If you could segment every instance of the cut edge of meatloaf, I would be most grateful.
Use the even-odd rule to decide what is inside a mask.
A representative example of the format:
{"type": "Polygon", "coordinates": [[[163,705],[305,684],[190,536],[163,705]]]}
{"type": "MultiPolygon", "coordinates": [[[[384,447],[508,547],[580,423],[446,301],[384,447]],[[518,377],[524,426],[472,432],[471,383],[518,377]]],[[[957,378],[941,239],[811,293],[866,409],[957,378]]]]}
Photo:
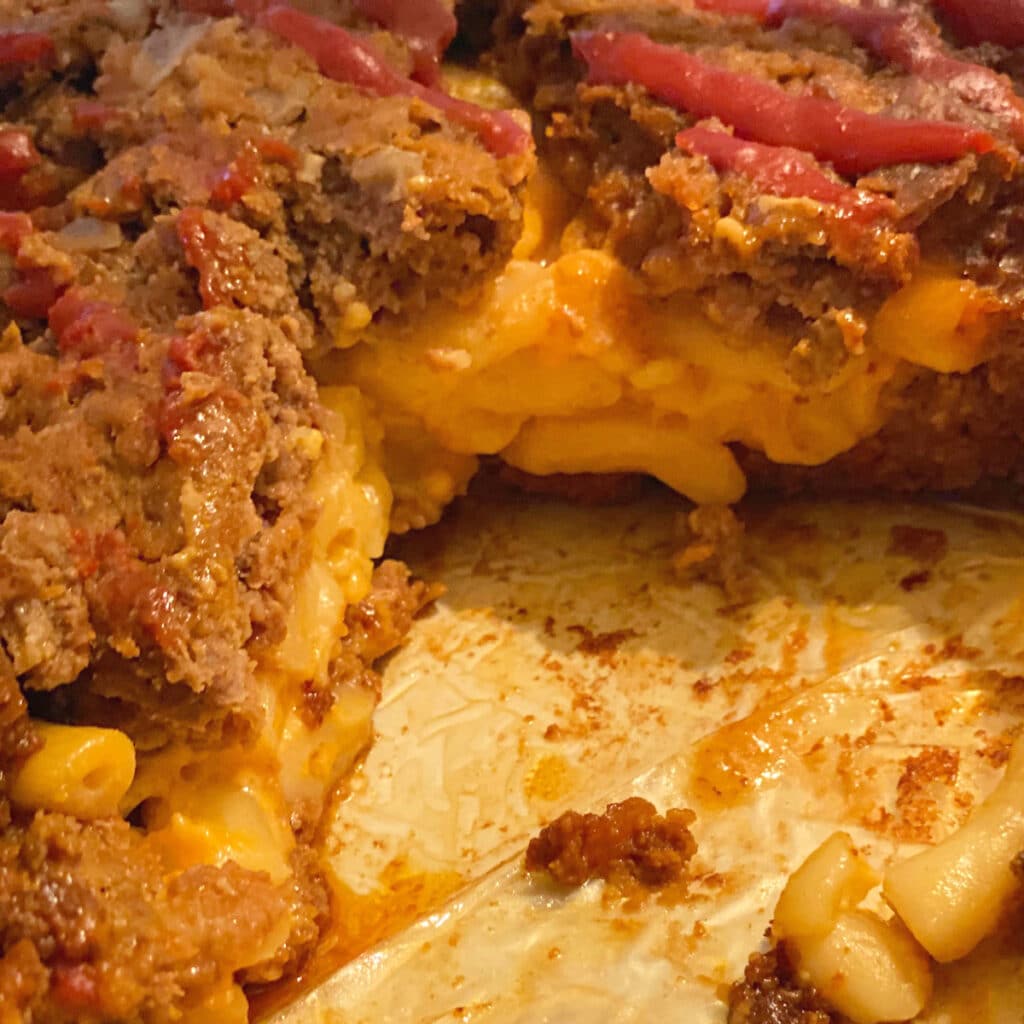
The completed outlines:
{"type": "Polygon", "coordinates": [[[942,373],[920,369],[909,382],[884,394],[881,430],[819,467],[773,464],[760,453],[737,446],[737,457],[755,492],[779,495],[863,496],[881,490],[893,494],[933,493],[991,497],[1001,500],[1018,500],[1024,491],[1024,330],[1017,324],[1006,331],[994,356],[968,373],[942,373]]]}
{"type": "MultiPolygon", "coordinates": [[[[361,477],[359,425],[322,406],[302,359],[335,325],[316,303],[317,281],[334,274],[349,308],[374,297],[344,282],[342,246],[329,254],[339,265],[314,267],[302,249],[363,208],[324,209],[338,183],[318,172],[363,147],[368,160],[394,131],[438,177],[419,209],[427,226],[399,232],[370,259],[391,273],[387,288],[407,274],[442,281],[445,272],[421,254],[440,232],[459,237],[462,282],[471,288],[474,259],[458,225],[477,213],[455,205],[491,188],[512,241],[517,200],[471,132],[452,129],[418,101],[363,101],[350,87],[322,80],[306,55],[233,18],[188,22],[194,30],[150,90],[131,94],[119,73],[168,46],[169,36],[140,51],[163,28],[116,22],[117,4],[42,3],[12,7],[19,29],[53,27],[55,61],[0,82],[0,176],[6,210],[0,213],[0,901],[0,1002],[34,1023],[92,1018],[167,1021],[212,999],[234,1020],[245,1013],[240,985],[292,974],[317,942],[328,906],[313,844],[326,790],[288,786],[286,752],[280,754],[281,828],[296,833],[283,880],[233,862],[183,865],[168,853],[157,808],[147,797],[130,821],[88,820],[17,806],[7,796],[16,768],[40,746],[33,720],[105,726],[128,732],[151,776],[183,745],[211,764],[232,751],[273,748],[278,738],[267,710],[285,707],[313,736],[352,691],[371,710],[380,688],[372,665],[400,643],[414,616],[436,593],[395,562],[380,564],[333,633],[322,672],[294,679],[274,663],[292,619],[295,585],[318,556],[341,557],[320,532],[318,472],[344,444],[353,450],[339,468],[379,516],[355,542],[367,564],[384,540],[387,484],[361,477]],[[259,64],[251,41],[276,58],[263,65],[303,79],[311,96],[289,141],[267,132],[264,106],[225,115],[223,78],[259,64]],[[328,137],[324,122],[340,111],[349,119],[355,151],[328,137]],[[482,172],[464,183],[443,178],[455,164],[482,172]],[[173,80],[188,61],[191,82],[173,80]],[[358,119],[360,104],[381,116],[358,119]]],[[[397,289],[415,307],[415,285],[397,289]]],[[[270,104],[265,81],[254,92],[270,104]]],[[[410,197],[396,196],[406,216],[410,197]]]]}
{"type": "MultiPolygon", "coordinates": [[[[294,291],[317,328],[317,344],[339,342],[374,318],[414,314],[438,296],[465,303],[504,265],[522,228],[521,187],[533,162],[530,147],[495,155],[476,122],[503,118],[502,128],[529,136],[515,113],[488,111],[445,98],[470,115],[469,128],[431,106],[432,95],[371,95],[319,71],[315,57],[265,28],[237,16],[214,18],[178,11],[171,4],[149,4],[147,31],[108,31],[93,53],[68,50],[66,73],[44,77],[30,71],[0,110],[0,119],[30,135],[43,161],[24,178],[29,185],[53,165],[53,176],[80,185],[70,196],[77,209],[110,219],[146,226],[177,203],[213,207],[249,224],[286,253],[294,291]]],[[[353,34],[386,58],[386,74],[402,77],[408,54],[392,36],[353,34]]],[[[74,23],[73,37],[83,35],[80,16],[72,18],[65,3],[37,16],[38,25],[74,23]]]]}
{"type": "MultiPolygon", "coordinates": [[[[761,326],[792,336],[799,383],[831,377],[863,345],[873,314],[923,266],[942,266],[973,279],[1014,317],[1024,308],[1024,268],[1013,252],[1024,216],[1019,158],[1010,131],[997,115],[975,107],[951,88],[893,68],[838,28],[791,18],[778,27],[761,27],[749,18],[628,0],[540,0],[534,3],[509,0],[503,7],[490,60],[539,117],[539,156],[575,203],[574,241],[589,247],[608,247],[656,296],[687,291],[716,321],[739,325],[754,337],[761,326]],[[713,116],[699,119],[651,96],[641,85],[587,84],[586,63],[573,54],[571,36],[581,32],[636,32],[731,71],[750,75],[791,92],[834,100],[849,108],[895,117],[953,121],[985,129],[999,142],[992,151],[943,162],[891,164],[844,179],[823,163],[818,166],[833,186],[857,185],[861,198],[881,197],[893,204],[879,217],[823,216],[821,205],[770,195],[746,174],[717,170],[707,157],[677,148],[675,135],[696,124],[709,131],[732,131],[713,116]]],[[[951,56],[966,62],[982,60],[985,55],[945,46],[951,56]]],[[[922,11],[922,31],[938,31],[922,11]]]]}
{"type": "MultiPolygon", "coordinates": [[[[37,747],[25,703],[8,658],[0,660],[0,1005],[34,1024],[95,1019],[142,1020],[162,1024],[193,1012],[216,1013],[235,1024],[246,1019],[242,985],[271,982],[296,971],[312,952],[329,920],[329,888],[312,845],[300,843],[292,849],[283,881],[236,863],[179,865],[159,828],[148,833],[116,818],[82,821],[68,815],[43,811],[30,815],[13,808],[4,793],[6,774],[37,747]]],[[[369,596],[346,612],[347,631],[333,659],[330,678],[308,696],[306,713],[313,721],[324,716],[346,688],[356,685],[376,690],[380,683],[371,665],[401,642],[413,618],[435,591],[410,579],[404,566],[389,560],[376,569],[369,596]]],[[[82,707],[101,721],[109,720],[97,703],[86,699],[82,707]]]]}
{"type": "MultiPolygon", "coordinates": [[[[769,493],[972,492],[1009,483],[1015,491],[1024,485],[1024,426],[1020,322],[1024,309],[1024,264],[1019,255],[1024,229],[1024,178],[1019,157],[1021,65],[1014,52],[993,44],[962,48],[928,4],[909,4],[899,8],[936,51],[977,71],[984,86],[1005,88],[1014,122],[983,108],[950,82],[928,81],[899,68],[841,26],[793,17],[767,27],[748,17],[714,12],[730,3],[658,4],[636,0],[508,0],[500,6],[487,59],[538,116],[538,157],[572,199],[571,243],[609,249],[637,275],[654,297],[685,291],[717,323],[729,323],[756,339],[762,326],[793,340],[785,364],[796,385],[815,389],[870,349],[872,319],[882,304],[923,269],[975,284],[990,305],[988,338],[977,364],[945,371],[907,363],[882,392],[879,432],[820,466],[775,464],[761,453],[733,445],[752,487],[769,493]],[[585,63],[574,55],[570,35],[579,31],[641,32],[727,68],[857,108],[901,118],[941,119],[984,128],[998,140],[995,150],[941,163],[896,164],[844,179],[822,165],[832,182],[891,199],[896,213],[852,234],[839,218],[823,225],[821,216],[769,196],[742,174],[716,170],[708,159],[679,150],[674,137],[697,120],[652,97],[639,85],[587,85],[585,63]]],[[[713,117],[697,123],[714,131],[732,131],[713,117]]]]}

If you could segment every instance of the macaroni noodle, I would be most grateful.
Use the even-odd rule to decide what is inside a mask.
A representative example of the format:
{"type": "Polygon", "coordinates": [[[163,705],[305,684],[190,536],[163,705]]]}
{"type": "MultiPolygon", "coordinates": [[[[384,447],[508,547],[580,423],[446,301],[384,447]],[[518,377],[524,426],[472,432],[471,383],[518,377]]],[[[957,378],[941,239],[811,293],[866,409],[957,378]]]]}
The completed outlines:
{"type": "Polygon", "coordinates": [[[13,780],[10,791],[11,802],[22,809],[58,811],[87,819],[119,815],[119,805],[132,783],[135,772],[135,750],[130,738],[116,729],[36,723],[36,730],[45,745],[28,758],[13,780]]]}

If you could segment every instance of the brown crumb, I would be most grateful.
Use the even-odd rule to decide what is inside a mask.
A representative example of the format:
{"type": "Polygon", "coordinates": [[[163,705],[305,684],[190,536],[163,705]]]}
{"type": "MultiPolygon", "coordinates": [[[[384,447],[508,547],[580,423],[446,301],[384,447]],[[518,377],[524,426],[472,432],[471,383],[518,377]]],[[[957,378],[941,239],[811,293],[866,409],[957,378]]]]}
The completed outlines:
{"type": "Polygon", "coordinates": [[[753,579],[746,557],[743,524],[730,507],[716,505],[703,505],[694,509],[684,518],[680,516],[678,528],[684,545],[672,556],[671,565],[676,574],[683,579],[694,578],[720,585],[731,603],[744,603],[752,597],[753,579]]]}
{"type": "Polygon", "coordinates": [[[531,872],[547,871],[558,883],[579,887],[591,878],[602,878],[614,886],[633,881],[648,887],[662,887],[682,880],[697,846],[689,827],[696,818],[691,810],[670,809],[663,817],[647,800],[635,797],[608,806],[603,814],[582,814],[569,810],[542,830],[529,844],[526,857],[526,869],[531,872]]]}
{"type": "Polygon", "coordinates": [[[755,953],[749,959],[743,979],[733,984],[728,997],[728,1024],[835,1024],[838,1020],[814,989],[801,986],[784,945],[779,945],[765,953],[755,953]]]}
{"type": "Polygon", "coordinates": [[[948,539],[944,530],[919,527],[908,524],[895,524],[890,529],[890,542],[886,554],[909,557],[926,564],[936,563],[944,557],[948,549],[948,539]]]}
{"type": "Polygon", "coordinates": [[[641,635],[631,628],[600,633],[596,633],[582,625],[570,625],[567,631],[578,634],[581,638],[576,649],[579,653],[596,657],[604,661],[610,660],[618,651],[619,647],[629,640],[637,638],[641,635]]]}
{"type": "Polygon", "coordinates": [[[960,757],[956,751],[936,746],[929,746],[902,761],[902,772],[897,785],[896,809],[899,817],[898,835],[905,841],[933,842],[932,831],[938,817],[940,796],[955,785],[958,777],[960,757]]]}
{"type": "Polygon", "coordinates": [[[931,578],[931,572],[925,569],[908,574],[900,579],[900,587],[907,592],[911,592],[923,586],[927,585],[931,578]]]}
{"type": "Polygon", "coordinates": [[[1015,876],[1023,886],[1024,884],[1024,850],[1023,850],[1015,856],[1011,863],[1011,868],[1015,876]]]}

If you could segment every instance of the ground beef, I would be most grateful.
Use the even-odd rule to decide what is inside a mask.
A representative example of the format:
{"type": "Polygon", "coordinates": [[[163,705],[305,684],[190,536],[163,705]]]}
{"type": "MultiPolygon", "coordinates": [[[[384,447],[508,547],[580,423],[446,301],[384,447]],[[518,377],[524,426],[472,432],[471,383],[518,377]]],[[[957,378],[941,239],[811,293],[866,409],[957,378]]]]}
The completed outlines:
{"type": "Polygon", "coordinates": [[[319,420],[315,392],[288,325],[286,267],[253,230],[218,214],[188,208],[99,258],[68,257],[53,232],[31,232],[21,241],[7,293],[37,267],[62,296],[51,307],[47,332],[31,345],[15,336],[0,356],[0,374],[8,383],[0,456],[0,500],[7,514],[0,528],[0,558],[4,566],[0,636],[24,686],[45,692],[80,678],[84,690],[126,698],[132,689],[169,691],[168,707],[199,693],[208,716],[234,715],[253,724],[259,714],[249,646],[279,639],[296,562],[279,561],[276,578],[247,579],[243,566],[257,563],[259,551],[295,534],[312,513],[304,493],[314,464],[294,439],[319,420]]]}
{"type": "Polygon", "coordinates": [[[689,827],[696,818],[691,811],[671,809],[662,817],[647,800],[635,797],[608,806],[602,814],[582,814],[569,810],[542,830],[528,845],[525,868],[531,872],[547,872],[556,881],[567,886],[579,886],[593,878],[602,878],[616,888],[631,881],[649,887],[659,887],[682,881],[697,847],[689,827]]]}
{"type": "Polygon", "coordinates": [[[39,743],[32,729],[27,712],[27,706],[20,688],[12,665],[6,656],[0,656],[0,823],[7,822],[8,812],[4,796],[7,775],[27,756],[38,749],[39,743]]]}
{"type": "Polygon", "coordinates": [[[951,90],[887,67],[838,29],[792,19],[779,28],[760,28],[752,19],[656,6],[636,0],[590,4],[555,0],[505,0],[491,58],[534,111],[543,128],[540,155],[575,202],[574,244],[610,248],[657,295],[688,291],[714,322],[732,325],[755,342],[771,332],[788,339],[790,374],[801,387],[827,381],[864,345],[869,322],[882,301],[907,282],[920,261],[965,267],[972,277],[995,288],[1007,304],[1006,326],[1013,322],[1022,297],[1016,242],[1022,221],[1020,176],[1013,148],[980,158],[972,154],[950,163],[894,165],[861,176],[858,187],[892,198],[892,216],[854,226],[844,218],[824,219],[812,204],[774,200],[742,175],[717,172],[705,158],[680,152],[673,139],[695,119],[649,96],[641,86],[586,85],[584,65],[570,54],[571,31],[638,31],[725,68],[864,110],[898,117],[945,118],[984,126],[1005,138],[1000,120],[967,104],[951,90]]]}
{"type": "Polygon", "coordinates": [[[381,563],[375,570],[370,592],[366,598],[346,611],[345,632],[331,661],[329,676],[325,686],[317,687],[312,680],[306,686],[303,705],[304,715],[311,727],[317,725],[333,704],[339,689],[356,683],[380,690],[380,676],[372,665],[399,646],[417,614],[443,591],[442,586],[413,579],[404,563],[389,559],[381,563]]]}
{"type": "Polygon", "coordinates": [[[0,839],[0,1004],[21,1006],[35,1024],[92,1019],[143,1019],[160,1022],[176,1019],[173,1009],[266,957],[268,939],[285,919],[299,937],[318,934],[317,916],[327,906],[322,882],[313,874],[297,872],[295,882],[275,887],[265,875],[246,871],[231,862],[222,868],[199,866],[169,877],[151,841],[120,820],[84,824],[62,815],[38,814],[31,822],[6,826],[0,839]]]}
{"type": "MultiPolygon", "coordinates": [[[[398,96],[372,100],[351,86],[325,78],[305,52],[235,18],[211,20],[181,13],[173,2],[140,4],[142,29],[116,30],[104,4],[73,14],[75,3],[55,4],[32,20],[15,4],[9,20],[63,33],[70,22],[95,29],[97,44],[81,56],[58,44],[61,76],[38,81],[28,74],[6,104],[0,95],[0,118],[27,130],[48,160],[74,153],[76,161],[59,163],[73,210],[148,226],[157,215],[187,204],[223,208],[271,239],[289,264],[293,287],[326,348],[337,332],[365,326],[367,318],[414,311],[439,294],[464,303],[507,259],[520,232],[522,211],[518,193],[533,160],[528,153],[496,159],[469,130],[452,125],[426,104],[398,96]]],[[[313,4],[317,12],[358,27],[363,24],[348,5],[313,4]]],[[[408,56],[398,42],[379,33],[373,38],[405,73],[408,56]]]]}
{"type": "MultiPolygon", "coordinates": [[[[122,728],[145,753],[178,741],[203,750],[244,744],[260,729],[267,702],[257,664],[283,638],[295,578],[307,556],[303,539],[318,513],[309,491],[325,416],[302,354],[329,347],[338,324],[419,305],[434,288],[470,291],[513,244],[520,216],[516,188],[530,157],[495,159],[472,133],[410,99],[372,100],[321,75],[307,54],[237,20],[183,16],[175,5],[0,1],[0,27],[42,32],[54,45],[42,63],[0,73],[0,185],[0,1002],[36,1024],[88,1018],[169,1021],[222,984],[272,981],[295,970],[317,941],[329,906],[310,839],[316,816],[296,807],[293,823],[300,836],[289,880],[277,885],[232,863],[169,873],[153,836],[123,822],[13,813],[4,796],[7,774],[38,747],[29,716],[122,728]],[[28,154],[24,174],[9,155],[28,154]]],[[[310,698],[321,715],[343,686],[378,686],[371,664],[397,645],[433,591],[388,562],[377,570],[367,599],[347,612],[348,632],[331,659],[328,686],[310,698]]],[[[400,39],[378,39],[397,67],[410,56],[400,39]]],[[[353,15],[342,2],[336,20],[353,15]]]]}
{"type": "MultiPolygon", "coordinates": [[[[1017,495],[1024,480],[1024,451],[1020,315],[1024,304],[1024,224],[1018,130],[960,95],[963,79],[940,85],[894,67],[840,27],[793,18],[776,27],[761,27],[754,19],[629,0],[590,3],[565,0],[504,0],[492,33],[491,58],[543,125],[539,154],[570,196],[575,218],[569,244],[608,247],[640,276],[654,297],[685,291],[713,322],[736,328],[738,360],[745,346],[772,345],[797,388],[812,391],[827,384],[854,359],[870,357],[872,316],[921,264],[953,268],[990,290],[1002,307],[990,319],[989,355],[983,364],[961,375],[903,366],[882,393],[882,430],[823,466],[779,466],[737,443],[737,455],[754,488],[777,492],[859,493],[975,490],[981,485],[1009,483],[1017,495]],[[583,62],[573,57],[568,34],[578,30],[635,31],[726,68],[752,75],[789,91],[833,99],[852,108],[902,118],[944,119],[984,127],[999,139],[998,152],[932,164],[900,163],[859,175],[857,187],[892,200],[893,214],[852,231],[791,201],[779,203],[742,175],[718,171],[704,158],[677,149],[673,137],[695,120],[652,97],[640,86],[587,85],[583,62]]],[[[948,56],[1009,75],[1020,92],[1021,65],[998,46],[959,49],[955,37],[940,34],[931,4],[909,4],[926,39],[935,39],[948,56]]]]}
{"type": "Polygon", "coordinates": [[[803,987],[796,979],[793,966],[786,953],[785,947],[780,945],[765,953],[756,953],[751,956],[742,980],[732,985],[729,994],[728,1024],[840,1024],[840,1019],[817,995],[814,990],[803,987]]]}
{"type": "MultiPolygon", "coordinates": [[[[329,897],[314,848],[300,844],[292,855],[293,877],[280,885],[231,863],[222,868],[198,867],[170,876],[160,856],[159,835],[148,837],[120,821],[79,822],[66,816],[44,814],[11,823],[0,800],[0,878],[0,1001],[20,999],[33,1024],[76,1020],[83,1009],[99,1010],[103,1018],[173,1021],[178,1007],[234,975],[243,983],[268,983],[295,972],[317,943],[329,916],[329,897]],[[64,1005],[69,998],[87,998],[87,1006],[64,1005]],[[268,934],[280,939],[268,946],[268,934]]],[[[403,565],[389,560],[376,571],[369,596],[347,613],[349,631],[331,665],[331,689],[320,695],[322,716],[341,687],[377,684],[370,665],[401,642],[414,616],[437,589],[411,579],[403,565]]],[[[0,766],[35,747],[16,685],[8,705],[0,695],[0,766]]],[[[94,720],[117,716],[116,706],[93,695],[82,699],[78,716],[94,720]]],[[[295,827],[303,834],[315,831],[316,819],[302,820],[303,808],[296,808],[295,827]]],[[[138,727],[138,717],[117,724],[138,727]]],[[[152,714],[170,714],[165,706],[152,714]]]]}
{"type": "Polygon", "coordinates": [[[1020,328],[1005,333],[998,352],[990,361],[965,374],[944,374],[920,370],[908,385],[884,393],[884,424],[877,433],[820,467],[787,466],[771,463],[762,455],[739,448],[740,461],[754,489],[779,494],[862,495],[879,493],[968,492],[982,497],[1008,489],[1011,497],[1019,496],[1024,479],[1024,394],[1020,383],[1024,378],[1020,328]]]}
{"type": "Polygon", "coordinates": [[[699,579],[713,583],[721,587],[731,602],[741,602],[751,597],[753,580],[746,559],[743,523],[732,509],[723,506],[707,505],[698,507],[679,520],[677,533],[681,534],[682,547],[672,557],[673,570],[683,579],[699,579]]]}

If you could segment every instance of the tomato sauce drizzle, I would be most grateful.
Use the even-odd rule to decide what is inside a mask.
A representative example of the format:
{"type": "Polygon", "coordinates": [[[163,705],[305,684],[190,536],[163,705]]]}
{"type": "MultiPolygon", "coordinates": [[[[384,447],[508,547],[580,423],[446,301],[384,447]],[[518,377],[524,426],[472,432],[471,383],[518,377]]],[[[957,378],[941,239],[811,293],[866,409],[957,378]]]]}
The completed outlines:
{"type": "Polygon", "coordinates": [[[453,97],[438,87],[438,60],[455,30],[454,20],[436,0],[356,0],[360,11],[407,39],[414,59],[413,79],[404,76],[392,68],[370,41],[324,19],[303,12],[277,0],[182,0],[183,10],[214,16],[239,15],[306,51],[314,59],[323,75],[379,97],[402,96],[418,99],[442,112],[448,119],[474,132],[494,155],[501,157],[526,153],[532,145],[531,133],[506,111],[488,109],[453,97]]]}
{"type": "Polygon", "coordinates": [[[451,96],[438,89],[428,87],[400,75],[392,69],[374,47],[341,27],[283,5],[276,5],[257,16],[256,23],[306,51],[315,59],[321,72],[327,77],[353,85],[362,90],[381,97],[404,96],[419,99],[442,112],[448,118],[474,132],[493,154],[500,157],[527,152],[531,144],[530,133],[507,112],[490,110],[451,96]]]}
{"type": "Polygon", "coordinates": [[[957,58],[948,52],[940,36],[919,17],[911,12],[847,4],[834,0],[695,0],[698,9],[726,15],[749,16],[768,26],[778,26],[792,19],[800,19],[823,25],[834,25],[844,30],[857,43],[879,58],[925,81],[943,85],[972,105],[1000,117],[1016,142],[1024,144],[1024,104],[1007,77],[983,65],[957,58]]]}
{"type": "Polygon", "coordinates": [[[413,57],[414,65],[413,78],[426,86],[438,86],[440,79],[440,63],[442,55],[455,36],[457,29],[456,16],[438,0],[355,0],[355,7],[362,14],[405,40],[413,57]]]}
{"type": "Polygon", "coordinates": [[[830,163],[842,174],[860,175],[888,165],[919,162],[932,163],[951,161],[972,152],[982,154],[995,150],[997,141],[987,131],[948,121],[894,118],[865,112],[829,99],[792,93],[753,75],[728,70],[670,46],[658,44],[642,33],[582,32],[571,35],[575,54],[589,66],[588,81],[593,84],[640,84],[654,97],[698,118],[715,117],[732,126],[739,137],[778,146],[791,146],[830,163]]]}
{"type": "Polygon", "coordinates": [[[768,194],[787,198],[808,198],[834,207],[840,215],[863,221],[876,219],[895,212],[894,204],[886,197],[874,195],[835,181],[826,175],[807,154],[793,148],[772,146],[742,140],[723,132],[701,127],[695,127],[679,133],[675,141],[681,149],[706,157],[717,170],[735,172],[748,179],[768,194]]]}

